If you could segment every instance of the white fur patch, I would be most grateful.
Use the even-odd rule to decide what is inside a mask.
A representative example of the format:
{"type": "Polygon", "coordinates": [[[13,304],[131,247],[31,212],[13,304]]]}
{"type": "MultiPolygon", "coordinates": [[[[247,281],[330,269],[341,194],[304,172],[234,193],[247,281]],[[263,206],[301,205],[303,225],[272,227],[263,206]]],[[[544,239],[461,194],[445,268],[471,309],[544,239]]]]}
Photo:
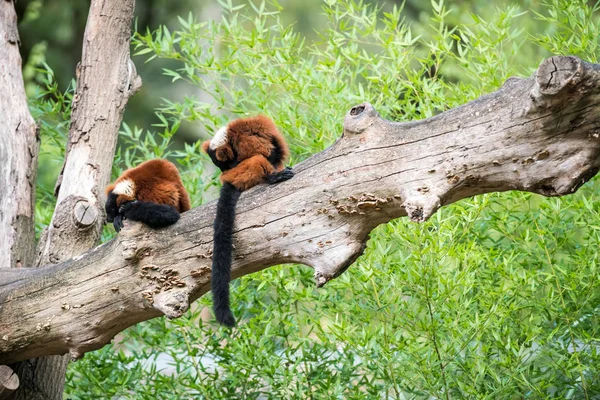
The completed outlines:
{"type": "Polygon", "coordinates": [[[117,194],[118,195],[125,195],[130,197],[134,197],[135,191],[135,185],[133,181],[129,179],[126,179],[116,184],[115,188],[113,189],[113,193],[117,194]]]}
{"type": "Polygon", "coordinates": [[[221,127],[215,134],[211,140],[209,146],[210,149],[213,150],[226,143],[226,142],[228,138],[227,131],[227,127],[225,126],[226,127],[221,127]]]}

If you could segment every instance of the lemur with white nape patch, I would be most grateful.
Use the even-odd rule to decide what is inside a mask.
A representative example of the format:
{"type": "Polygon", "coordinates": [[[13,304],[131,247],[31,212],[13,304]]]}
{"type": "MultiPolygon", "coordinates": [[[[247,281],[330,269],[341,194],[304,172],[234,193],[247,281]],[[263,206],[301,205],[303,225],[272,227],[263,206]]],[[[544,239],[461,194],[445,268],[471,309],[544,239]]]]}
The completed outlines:
{"type": "Polygon", "coordinates": [[[178,171],[174,164],[164,159],[157,159],[147,161],[134,168],[127,170],[112,184],[106,188],[107,198],[105,207],[107,215],[107,222],[112,222],[116,231],[120,231],[123,226],[123,220],[127,219],[144,223],[153,228],[162,228],[173,224],[179,220],[181,213],[189,210],[191,206],[189,196],[183,185],[178,171]]]}
{"type": "Polygon", "coordinates": [[[290,168],[286,168],[284,163],[289,155],[288,145],[283,137],[278,131],[273,121],[264,115],[231,121],[227,126],[217,130],[212,140],[203,143],[202,148],[208,154],[215,165],[222,171],[221,180],[223,184],[217,206],[214,230],[212,275],[213,308],[217,322],[230,327],[235,326],[235,319],[230,309],[229,296],[229,283],[231,279],[232,249],[232,237],[235,218],[235,208],[241,192],[263,182],[274,184],[290,179],[294,175],[290,168]]]}

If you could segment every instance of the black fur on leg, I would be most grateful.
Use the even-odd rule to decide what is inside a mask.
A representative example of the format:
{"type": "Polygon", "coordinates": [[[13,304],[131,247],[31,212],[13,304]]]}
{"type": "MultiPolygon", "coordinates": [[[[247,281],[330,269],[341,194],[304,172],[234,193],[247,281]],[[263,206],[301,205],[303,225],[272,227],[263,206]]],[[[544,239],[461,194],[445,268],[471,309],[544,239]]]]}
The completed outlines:
{"type": "Polygon", "coordinates": [[[281,171],[277,172],[271,174],[266,177],[267,183],[272,184],[274,184],[282,182],[291,179],[294,175],[294,173],[290,167],[287,167],[281,171]]]}
{"type": "Polygon", "coordinates": [[[119,214],[117,214],[112,220],[114,228],[116,232],[120,232],[120,231],[123,227],[123,215],[119,214]]]}
{"type": "Polygon", "coordinates": [[[111,191],[108,195],[107,198],[105,205],[106,215],[106,222],[109,223],[113,222],[114,218],[118,215],[119,211],[118,212],[119,207],[117,205],[117,194],[116,194],[111,191]]]}
{"type": "Polygon", "coordinates": [[[217,205],[216,216],[214,223],[214,241],[212,269],[211,288],[213,295],[213,308],[215,316],[218,322],[229,327],[234,327],[236,323],[230,307],[230,298],[229,285],[231,278],[232,250],[233,250],[232,236],[235,219],[235,208],[241,192],[232,185],[224,182],[217,205]]]}
{"type": "Polygon", "coordinates": [[[179,213],[173,206],[148,202],[142,202],[135,200],[123,204],[119,209],[119,213],[122,214],[125,219],[141,222],[155,229],[165,227],[176,223],[180,217],[179,213]]]}

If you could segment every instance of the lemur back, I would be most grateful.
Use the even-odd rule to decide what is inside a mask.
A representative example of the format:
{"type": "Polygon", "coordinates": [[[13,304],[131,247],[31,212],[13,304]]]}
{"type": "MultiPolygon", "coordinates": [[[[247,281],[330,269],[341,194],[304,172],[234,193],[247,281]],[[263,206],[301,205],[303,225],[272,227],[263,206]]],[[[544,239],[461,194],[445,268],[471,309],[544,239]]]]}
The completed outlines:
{"type": "Polygon", "coordinates": [[[134,168],[127,170],[112,184],[106,188],[107,198],[106,204],[107,222],[112,222],[118,232],[122,227],[122,219],[129,219],[142,222],[154,228],[160,228],[177,222],[181,213],[189,210],[191,205],[189,196],[183,185],[178,171],[174,164],[164,159],[153,159],[145,162],[134,168]]]}

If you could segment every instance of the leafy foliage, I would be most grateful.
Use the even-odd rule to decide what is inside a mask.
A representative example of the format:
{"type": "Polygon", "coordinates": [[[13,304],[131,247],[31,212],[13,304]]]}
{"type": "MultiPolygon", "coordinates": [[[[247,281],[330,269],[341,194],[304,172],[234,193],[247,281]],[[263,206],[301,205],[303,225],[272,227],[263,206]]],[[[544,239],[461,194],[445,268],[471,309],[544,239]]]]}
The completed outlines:
{"type": "Polygon", "coordinates": [[[65,147],[71,110],[72,95],[75,84],[74,80],[64,93],[60,91],[54,77],[54,71],[44,62],[42,56],[40,60],[24,67],[25,71],[35,77],[40,85],[29,85],[28,92],[30,111],[40,130],[41,144],[39,155],[39,165],[44,167],[38,169],[36,192],[36,209],[35,222],[36,234],[38,238],[42,229],[50,224],[55,204],[54,189],[55,171],[61,167],[65,152],[65,147]]]}
{"type": "MultiPolygon", "coordinates": [[[[109,398],[242,398],[247,399],[328,398],[360,399],[369,398],[597,398],[600,394],[600,258],[600,179],[594,179],[572,196],[548,199],[525,193],[486,194],[445,207],[421,226],[399,219],[374,230],[366,252],[351,269],[321,290],[315,289],[311,271],[303,266],[278,266],[233,282],[234,313],[242,317],[239,328],[231,332],[216,327],[207,313],[211,298],[205,295],[189,313],[177,320],[154,319],[126,330],[114,344],[88,355],[69,369],[66,393],[72,399],[109,398]]],[[[325,2],[321,10],[327,22],[315,28],[320,39],[310,40],[283,21],[279,3],[236,3],[220,1],[223,13],[221,20],[198,21],[192,14],[180,19],[180,28],[138,32],[133,43],[138,55],[153,59],[168,59],[174,67],[163,71],[174,82],[195,88],[197,96],[166,99],[156,114],[158,121],[150,131],[124,125],[114,173],[150,157],[168,156],[178,161],[195,206],[213,198],[216,176],[195,142],[177,150],[171,147],[173,137],[182,123],[196,123],[209,134],[233,117],[261,112],[271,116],[290,141],[295,163],[331,145],[341,131],[342,115],[349,107],[366,99],[385,117],[400,120],[422,119],[473,99],[500,86],[510,75],[529,75],[549,53],[577,55],[589,61],[598,61],[600,20],[597,7],[585,1],[548,0],[527,10],[518,2],[476,13],[434,0],[428,15],[410,24],[403,20],[402,7],[384,10],[350,0],[325,2]]],[[[44,153],[60,157],[70,95],[59,94],[49,75],[44,82],[47,88],[32,104],[36,117],[43,120],[44,153]]],[[[45,224],[51,205],[42,187],[37,210],[45,224]]]]}

